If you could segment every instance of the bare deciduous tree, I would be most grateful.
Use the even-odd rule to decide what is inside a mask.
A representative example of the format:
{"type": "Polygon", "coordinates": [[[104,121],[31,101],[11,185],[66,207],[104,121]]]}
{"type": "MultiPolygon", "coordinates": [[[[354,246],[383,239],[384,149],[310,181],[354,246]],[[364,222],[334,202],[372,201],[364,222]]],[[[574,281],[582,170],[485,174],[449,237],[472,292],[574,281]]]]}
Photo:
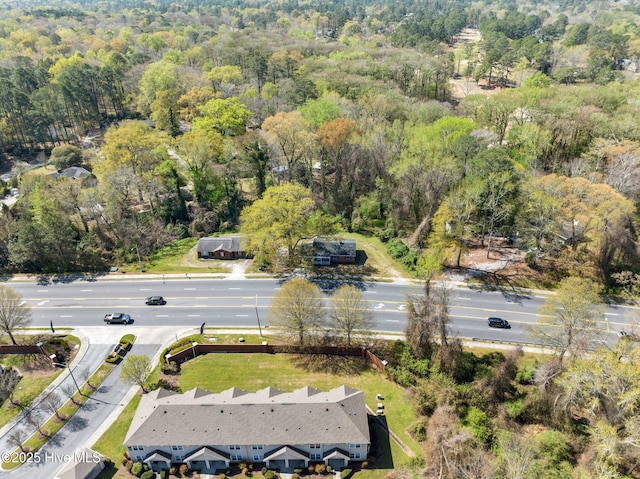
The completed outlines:
{"type": "Polygon", "coordinates": [[[62,414],[61,416],[60,408],[63,404],[63,400],[61,396],[55,392],[51,392],[41,403],[41,406],[48,412],[54,415],[60,420],[66,419],[62,414]]]}
{"type": "Polygon", "coordinates": [[[322,294],[317,286],[301,278],[295,278],[284,285],[275,295],[269,310],[268,323],[273,327],[281,330],[287,335],[294,339],[298,344],[303,345],[308,335],[316,333],[325,326],[325,314],[322,294]]]}
{"type": "Polygon", "coordinates": [[[351,346],[352,340],[356,334],[369,335],[375,323],[371,311],[367,309],[366,305],[362,299],[362,291],[353,285],[344,285],[335,292],[332,299],[333,307],[331,314],[330,325],[341,334],[345,337],[347,346],[351,346]]]}
{"type": "Polygon", "coordinates": [[[0,285],[0,330],[9,335],[13,345],[17,344],[13,334],[16,329],[27,327],[31,321],[31,311],[30,307],[26,305],[21,294],[11,288],[0,285]]]}

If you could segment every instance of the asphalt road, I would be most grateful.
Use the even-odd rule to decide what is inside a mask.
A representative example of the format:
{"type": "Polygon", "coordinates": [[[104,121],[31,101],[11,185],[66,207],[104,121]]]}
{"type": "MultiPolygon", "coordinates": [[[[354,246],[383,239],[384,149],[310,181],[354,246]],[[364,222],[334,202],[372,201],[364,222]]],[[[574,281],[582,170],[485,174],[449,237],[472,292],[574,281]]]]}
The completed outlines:
{"type": "MultiPolygon", "coordinates": [[[[126,332],[134,332],[139,339],[134,346],[133,353],[154,356],[166,341],[204,323],[211,327],[256,327],[259,318],[264,327],[274,292],[283,285],[281,281],[273,279],[227,279],[217,278],[197,279],[185,275],[185,279],[167,278],[87,281],[83,280],[55,283],[11,282],[10,286],[20,292],[33,312],[32,326],[72,327],[91,332],[93,338],[84,356],[74,370],[79,382],[84,382],[84,370],[94,372],[120,336],[126,332]],[[104,325],[103,316],[111,312],[127,312],[135,319],[132,325],[104,325]],[[168,303],[163,306],[145,306],[144,298],[151,295],[163,295],[168,303]]],[[[532,293],[508,291],[490,291],[483,288],[453,287],[451,291],[451,333],[466,338],[495,341],[528,342],[527,326],[538,320],[538,310],[545,298],[532,293]],[[498,316],[509,320],[513,327],[507,330],[488,328],[487,316],[498,316]]],[[[93,442],[97,428],[120,406],[130,388],[121,382],[117,367],[88,402],[41,451],[41,462],[26,464],[12,471],[0,471],[0,478],[53,477],[77,451],[93,442]]],[[[374,315],[377,331],[401,333],[407,324],[406,303],[409,295],[421,293],[421,286],[405,282],[392,283],[353,283],[362,289],[365,302],[374,315]]],[[[614,340],[616,331],[626,328],[636,310],[625,306],[609,306],[601,323],[607,331],[602,340],[614,340]]],[[[318,283],[326,294],[329,308],[331,292],[343,283],[326,281],[318,283]]],[[[0,452],[9,452],[15,449],[9,438],[10,431],[0,438],[0,452]]],[[[31,414],[42,419],[50,415],[43,406],[35,405],[31,414]]],[[[27,432],[35,430],[33,425],[22,419],[13,428],[22,428],[27,432]]],[[[59,394],[71,380],[68,375],[56,389],[59,394]]]]}
{"type": "MultiPolygon", "coordinates": [[[[160,326],[197,327],[204,323],[209,327],[256,327],[259,319],[263,327],[268,321],[268,309],[275,291],[283,285],[279,279],[248,279],[236,280],[212,278],[202,279],[165,279],[159,278],[129,281],[118,280],[80,281],[50,284],[12,283],[11,287],[19,291],[33,311],[33,326],[76,327],[103,325],[103,315],[112,312],[124,312],[131,315],[134,326],[151,327],[160,326]],[[144,298],[151,295],[163,295],[168,303],[163,306],[145,306],[144,298]]],[[[481,288],[454,287],[451,292],[451,333],[461,337],[500,341],[529,342],[527,327],[537,321],[539,308],[544,301],[544,297],[524,292],[504,291],[491,291],[481,288]],[[512,329],[506,330],[487,327],[487,316],[497,316],[507,319],[512,325],[512,329]]],[[[403,333],[407,321],[406,306],[408,295],[421,293],[421,286],[409,283],[353,282],[363,290],[364,301],[373,313],[378,332],[403,333]]],[[[624,328],[635,308],[614,305],[609,307],[601,322],[603,329],[610,331],[602,340],[612,339],[617,331],[624,328]]],[[[325,281],[318,284],[327,295],[327,309],[330,303],[330,293],[343,283],[335,281],[325,281]]],[[[113,324],[111,327],[125,330],[126,326],[113,324]]]]}

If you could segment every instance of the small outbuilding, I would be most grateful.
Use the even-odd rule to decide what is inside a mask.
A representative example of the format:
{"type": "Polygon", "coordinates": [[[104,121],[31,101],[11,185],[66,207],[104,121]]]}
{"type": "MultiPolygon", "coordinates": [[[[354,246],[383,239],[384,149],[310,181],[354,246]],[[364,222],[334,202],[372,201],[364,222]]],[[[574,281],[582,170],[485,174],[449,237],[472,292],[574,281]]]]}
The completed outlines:
{"type": "Polygon", "coordinates": [[[198,241],[197,250],[198,258],[203,259],[238,259],[246,257],[246,252],[241,249],[241,236],[233,236],[231,237],[212,237],[202,238],[198,241]]]}

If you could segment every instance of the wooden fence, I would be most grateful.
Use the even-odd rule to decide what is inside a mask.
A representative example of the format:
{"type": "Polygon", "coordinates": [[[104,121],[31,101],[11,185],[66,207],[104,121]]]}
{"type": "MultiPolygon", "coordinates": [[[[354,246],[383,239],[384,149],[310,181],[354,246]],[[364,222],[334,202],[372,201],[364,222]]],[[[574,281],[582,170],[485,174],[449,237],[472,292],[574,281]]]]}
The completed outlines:
{"type": "Polygon", "coordinates": [[[195,344],[173,354],[166,354],[164,359],[169,364],[172,362],[180,363],[196,357],[202,354],[219,353],[260,353],[275,354],[279,353],[327,355],[361,357],[381,371],[384,371],[385,367],[386,361],[381,360],[366,348],[354,347],[324,346],[317,346],[311,347],[305,346],[258,344],[195,344]]]}

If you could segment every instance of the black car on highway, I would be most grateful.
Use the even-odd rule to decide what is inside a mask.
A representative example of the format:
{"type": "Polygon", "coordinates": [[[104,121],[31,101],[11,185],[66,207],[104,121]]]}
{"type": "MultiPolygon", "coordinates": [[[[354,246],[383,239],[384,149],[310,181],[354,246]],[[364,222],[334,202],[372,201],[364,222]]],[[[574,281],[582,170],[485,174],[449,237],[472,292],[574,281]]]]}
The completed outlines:
{"type": "Polygon", "coordinates": [[[166,304],[166,302],[162,296],[151,296],[146,298],[145,304],[148,305],[162,305],[166,304]]]}
{"type": "Polygon", "coordinates": [[[510,323],[506,320],[501,318],[495,317],[489,317],[488,320],[488,325],[491,327],[499,328],[510,329],[511,327],[510,323]]]}

